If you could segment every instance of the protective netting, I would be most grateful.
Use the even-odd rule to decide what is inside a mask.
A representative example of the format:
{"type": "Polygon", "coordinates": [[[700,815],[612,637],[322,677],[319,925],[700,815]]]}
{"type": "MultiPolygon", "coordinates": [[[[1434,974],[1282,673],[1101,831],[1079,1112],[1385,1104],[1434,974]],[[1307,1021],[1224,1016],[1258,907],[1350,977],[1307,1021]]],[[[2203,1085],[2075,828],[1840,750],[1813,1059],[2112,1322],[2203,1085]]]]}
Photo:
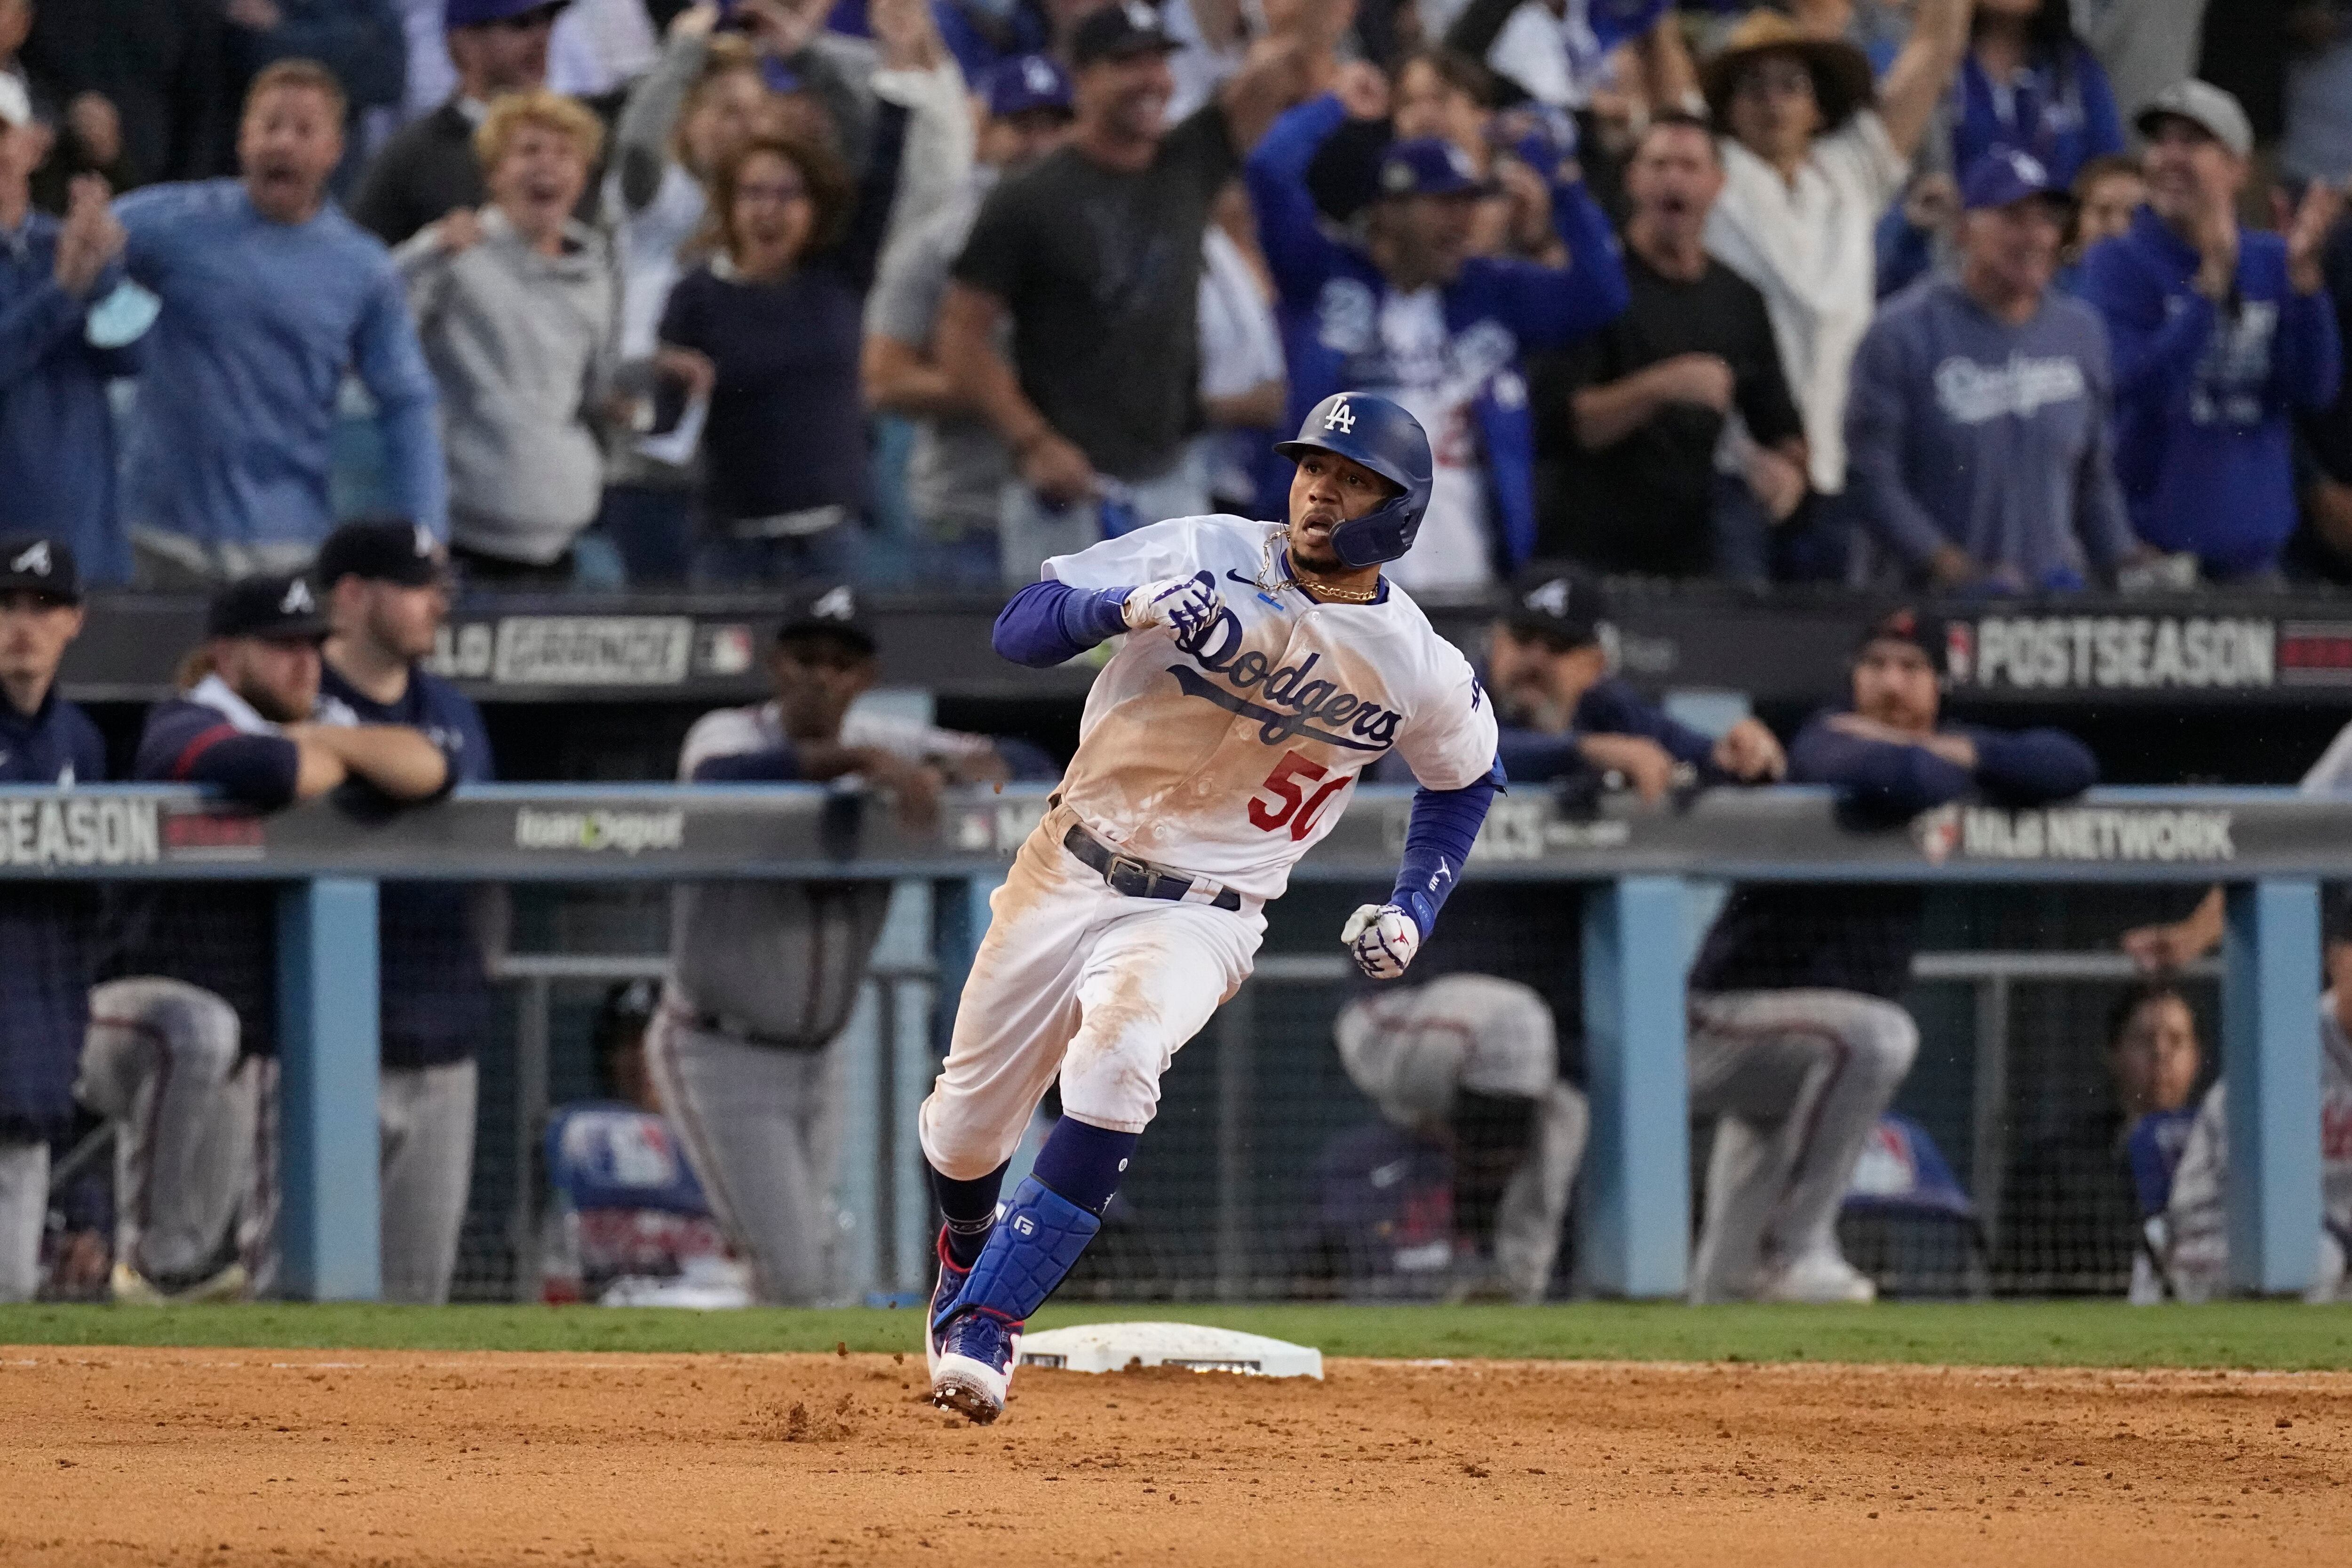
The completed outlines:
{"type": "MultiPolygon", "coordinates": [[[[1578,1290],[1573,1203],[1548,1259],[1511,1255],[1532,1224],[1519,1181],[1546,1124],[1508,1071],[1453,1057],[1438,1114],[1410,1114],[1410,1092],[1342,1059],[1334,1022],[1374,989],[1349,973],[1333,936],[1349,908],[1382,889],[1303,887],[1272,908],[1258,976],[1177,1058],[1164,1082],[1160,1110],[1100,1237],[1066,1289],[1074,1298],[1129,1300],[1280,1299],[1438,1300],[1530,1294],[1559,1298],[1578,1290]]],[[[1890,1295],[2117,1294],[2127,1285],[2138,1218],[2106,1037],[2110,1011],[2131,982],[2112,959],[2068,968],[2062,955],[2112,954],[2124,929],[2183,912],[2188,891],[2006,887],[1936,889],[1922,901],[1923,977],[1901,997],[1920,1035],[1917,1057],[1892,1102],[1948,1166],[1962,1204],[1848,1205],[1837,1226],[1847,1255],[1890,1295]]],[[[667,889],[649,886],[518,889],[512,946],[522,953],[625,955],[618,970],[502,982],[493,1037],[484,1043],[471,1193],[452,1298],[475,1300],[537,1299],[550,1197],[541,1143],[548,1109],[614,1092],[594,1037],[614,981],[647,966],[667,938],[667,889]]],[[[1484,974],[1512,984],[1505,1033],[1536,1006],[1550,1014],[1560,1082],[1580,1083],[1580,887],[1473,882],[1457,893],[1415,976],[1484,974]]],[[[894,1135],[849,1140],[837,1219],[847,1247],[866,1248],[842,1277],[850,1299],[896,1299],[924,1285],[919,1189],[909,1131],[919,1060],[893,1098],[860,1100],[845,1114],[889,1117],[894,1135]]],[[[59,1237],[104,1211],[110,1158],[85,1159],[58,1208],[59,1237]]],[[[2211,1081],[2217,987],[2202,977],[2183,984],[2207,1058],[2195,1093],[2211,1081]]],[[[1694,1227],[1705,1205],[1711,1123],[1692,1125],[1694,1227]]]]}

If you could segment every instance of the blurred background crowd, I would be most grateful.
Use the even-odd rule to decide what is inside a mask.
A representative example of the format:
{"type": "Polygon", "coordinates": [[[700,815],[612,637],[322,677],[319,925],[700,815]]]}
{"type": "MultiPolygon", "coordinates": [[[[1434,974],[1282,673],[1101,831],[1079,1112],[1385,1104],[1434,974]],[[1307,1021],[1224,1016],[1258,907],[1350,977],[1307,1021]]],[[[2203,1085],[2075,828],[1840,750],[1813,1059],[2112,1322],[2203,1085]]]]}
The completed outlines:
{"type": "Polygon", "coordinates": [[[1784,8],[1709,0],[0,0],[0,475],[16,527],[70,540],[92,584],[185,589],[305,562],[339,516],[400,515],[447,538],[471,584],[530,590],[751,586],[805,577],[971,588],[1026,582],[1044,555],[1160,517],[1216,510],[1275,516],[1266,445],[1319,396],[1347,384],[1389,390],[1438,434],[1439,492],[1404,585],[1438,595],[1475,594],[1537,558],[1644,578],[1923,585],[1999,594],[2352,580],[2352,403],[2342,392],[2339,315],[2352,306],[2352,231],[2337,220],[2352,153],[2352,26],[2333,0],[1793,0],[1784,8]]]}

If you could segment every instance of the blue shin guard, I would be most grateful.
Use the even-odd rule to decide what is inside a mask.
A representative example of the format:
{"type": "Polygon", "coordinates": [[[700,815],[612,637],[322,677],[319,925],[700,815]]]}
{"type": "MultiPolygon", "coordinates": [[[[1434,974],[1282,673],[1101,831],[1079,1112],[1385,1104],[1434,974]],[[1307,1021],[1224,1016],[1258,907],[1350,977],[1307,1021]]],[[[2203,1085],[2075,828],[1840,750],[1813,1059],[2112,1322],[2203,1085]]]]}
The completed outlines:
{"type": "Polygon", "coordinates": [[[960,1295],[941,1316],[942,1321],[964,1310],[985,1312],[1017,1331],[1054,1291],[1101,1227],[1102,1219],[1043,1185],[1034,1176],[1024,1179],[1006,1204],[960,1295]]]}

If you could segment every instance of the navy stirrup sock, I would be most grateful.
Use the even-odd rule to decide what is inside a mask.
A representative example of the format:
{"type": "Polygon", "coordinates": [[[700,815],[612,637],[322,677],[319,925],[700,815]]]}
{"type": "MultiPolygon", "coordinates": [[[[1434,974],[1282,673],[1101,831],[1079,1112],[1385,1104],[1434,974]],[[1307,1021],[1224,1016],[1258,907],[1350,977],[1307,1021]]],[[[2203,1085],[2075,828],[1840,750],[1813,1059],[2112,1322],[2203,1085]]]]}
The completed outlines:
{"type": "Polygon", "coordinates": [[[992,1226],[1002,1184],[1010,1162],[981,1178],[967,1180],[952,1179],[928,1166],[932,1190],[946,1224],[946,1247],[950,1258],[956,1267],[969,1269],[978,1258],[992,1226]]]}
{"type": "Polygon", "coordinates": [[[1107,1207],[1138,1145],[1140,1134],[1118,1131],[1087,1124],[1066,1114],[1057,1121],[1038,1155],[1034,1173],[1037,1182],[1076,1206],[1100,1216],[1107,1207]]]}

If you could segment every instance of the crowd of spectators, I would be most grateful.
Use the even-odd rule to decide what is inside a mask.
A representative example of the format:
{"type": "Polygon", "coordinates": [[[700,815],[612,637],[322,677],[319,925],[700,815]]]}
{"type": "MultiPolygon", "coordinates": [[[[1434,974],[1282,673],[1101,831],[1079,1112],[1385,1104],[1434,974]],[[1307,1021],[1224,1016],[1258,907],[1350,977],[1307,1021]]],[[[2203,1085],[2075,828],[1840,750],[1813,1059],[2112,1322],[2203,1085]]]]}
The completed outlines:
{"type": "Polygon", "coordinates": [[[1401,583],[1441,594],[1481,591],[1537,558],[1654,578],[1924,586],[1979,593],[2352,579],[2352,412],[2339,341],[2352,306],[2352,226],[2338,220],[2352,155],[2352,30],[2336,5],[2245,15],[2139,0],[0,0],[0,473],[18,525],[71,538],[92,584],[184,589],[303,563],[341,514],[402,515],[448,541],[470,584],[498,588],[767,586],[800,578],[1017,585],[1044,557],[1154,518],[1226,509],[1271,516],[1266,445],[1327,392],[1358,384],[1399,397],[1435,437],[1437,495],[1401,583]]]}

